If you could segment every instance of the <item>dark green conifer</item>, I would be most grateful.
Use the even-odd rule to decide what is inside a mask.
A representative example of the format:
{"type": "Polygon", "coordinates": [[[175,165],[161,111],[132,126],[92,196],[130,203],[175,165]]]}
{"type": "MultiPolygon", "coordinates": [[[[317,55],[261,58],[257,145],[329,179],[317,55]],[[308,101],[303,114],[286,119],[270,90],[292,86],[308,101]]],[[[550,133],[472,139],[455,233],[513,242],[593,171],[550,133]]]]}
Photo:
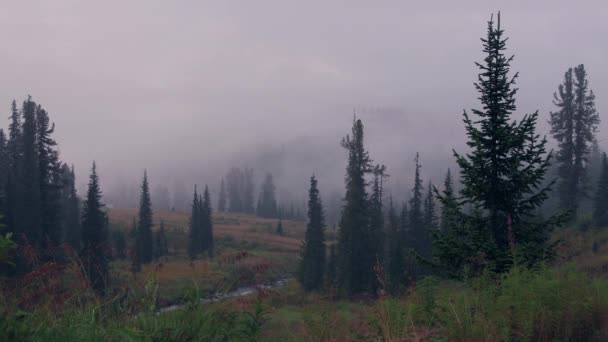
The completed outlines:
{"type": "Polygon", "coordinates": [[[445,203],[441,203],[441,213],[440,230],[444,232],[448,230],[448,226],[454,223],[454,210],[456,210],[457,206],[455,195],[453,187],[453,182],[450,169],[448,169],[446,175],[444,182],[443,197],[445,203]]]}
{"type": "Polygon", "coordinates": [[[109,252],[108,235],[106,223],[106,215],[103,210],[102,195],[99,184],[99,179],[96,172],[96,166],[93,161],[88,187],[87,195],[83,205],[82,221],[81,225],[82,229],[82,238],[83,250],[81,254],[81,258],[85,274],[90,283],[91,287],[99,293],[104,293],[106,287],[108,282],[108,270],[109,252]]]}
{"type": "Polygon", "coordinates": [[[384,207],[383,203],[384,191],[383,187],[385,179],[390,176],[386,173],[386,165],[377,165],[372,169],[373,178],[371,186],[370,207],[370,234],[376,238],[372,242],[376,243],[372,250],[370,250],[370,257],[374,257],[374,262],[382,264],[384,263],[384,259],[386,236],[384,230],[384,207]]]}
{"type": "Polygon", "coordinates": [[[8,162],[6,185],[6,216],[5,220],[10,232],[12,232],[14,241],[18,242],[22,242],[21,235],[24,231],[20,222],[21,212],[23,209],[23,184],[20,177],[20,173],[23,165],[23,147],[21,115],[14,100],[13,99],[11,110],[10,124],[8,130],[7,152],[8,162]]]}
{"type": "Polygon", "coordinates": [[[201,246],[200,242],[202,239],[202,232],[200,231],[201,225],[201,220],[199,198],[196,185],[195,185],[192,203],[191,208],[189,236],[188,247],[188,253],[190,258],[194,259],[200,254],[201,250],[201,246]]]}
{"type": "Polygon", "coordinates": [[[561,217],[554,217],[547,221],[539,222],[532,220],[535,211],[546,199],[550,186],[540,187],[552,157],[545,150],[546,139],[541,139],[536,132],[538,113],[526,115],[519,121],[512,120],[511,115],[515,110],[515,96],[517,90],[514,86],[517,75],[509,77],[509,67],[513,57],[505,57],[506,41],[500,23],[500,14],[497,25],[492,19],[488,22],[487,38],[483,39],[484,62],[476,64],[481,70],[475,87],[479,91],[482,110],[472,110],[477,117],[473,119],[464,111],[464,118],[470,151],[465,156],[454,152],[460,169],[463,187],[461,197],[465,205],[473,205],[473,214],[458,213],[467,220],[450,235],[438,236],[434,249],[435,259],[437,263],[461,274],[466,267],[473,273],[487,268],[499,272],[507,272],[516,260],[523,265],[533,265],[553,255],[553,245],[549,243],[550,231],[554,224],[560,221],[561,217]]]}
{"type": "Polygon", "coordinates": [[[338,235],[337,257],[338,285],[347,295],[351,295],[363,292],[369,292],[373,290],[376,277],[374,273],[375,255],[372,254],[376,246],[376,236],[372,236],[370,226],[370,207],[365,178],[371,171],[371,160],[364,146],[364,140],[363,125],[360,119],[354,118],[351,136],[347,135],[342,141],[342,145],[348,152],[348,162],[345,179],[346,191],[338,235]]]}
{"type": "Polygon", "coordinates": [[[137,254],[142,264],[146,264],[152,262],[154,258],[154,252],[153,250],[154,242],[152,230],[153,224],[153,217],[152,206],[147,175],[147,171],[144,171],[144,176],[142,182],[140,200],[139,217],[138,221],[137,238],[138,241],[136,245],[139,250],[137,254]]]}
{"type": "Polygon", "coordinates": [[[425,204],[423,196],[423,182],[420,173],[421,167],[419,159],[419,155],[417,152],[415,160],[415,170],[414,185],[412,189],[412,195],[410,202],[409,219],[405,242],[409,249],[412,255],[408,256],[408,270],[412,276],[417,277],[427,272],[426,268],[413,258],[416,257],[429,258],[431,253],[431,235],[425,219],[425,204]]]}
{"type": "MultiPolygon", "coordinates": [[[[433,185],[429,180],[428,184],[426,196],[424,200],[424,210],[423,217],[424,225],[426,229],[428,235],[430,236],[432,232],[438,229],[438,220],[436,212],[436,208],[435,197],[433,190],[433,185]]],[[[429,243],[429,249],[430,247],[430,240],[429,243]]]]}
{"type": "Polygon", "coordinates": [[[214,242],[213,237],[213,233],[212,210],[210,197],[209,190],[206,184],[201,204],[201,221],[202,243],[202,249],[201,251],[206,253],[209,258],[213,257],[214,242]]]}
{"type": "Polygon", "coordinates": [[[24,235],[31,245],[41,248],[44,241],[42,228],[40,182],[40,175],[37,145],[36,103],[29,97],[23,104],[22,112],[23,122],[21,140],[21,147],[23,152],[21,164],[17,174],[21,189],[21,206],[18,210],[17,224],[22,227],[24,235]]]}
{"type": "Polygon", "coordinates": [[[308,222],[304,241],[301,252],[301,258],[299,268],[299,280],[303,287],[307,291],[317,290],[322,287],[326,261],[325,255],[326,251],[324,232],[324,213],[316,179],[313,174],[310,180],[309,198],[308,205],[308,222]]]}
{"type": "Polygon", "coordinates": [[[54,124],[51,124],[47,113],[39,104],[36,108],[36,127],[37,131],[36,135],[37,143],[38,167],[41,220],[41,228],[43,239],[48,240],[52,247],[58,246],[62,239],[62,220],[61,191],[62,189],[59,158],[55,140],[51,136],[54,131],[54,124]]]}

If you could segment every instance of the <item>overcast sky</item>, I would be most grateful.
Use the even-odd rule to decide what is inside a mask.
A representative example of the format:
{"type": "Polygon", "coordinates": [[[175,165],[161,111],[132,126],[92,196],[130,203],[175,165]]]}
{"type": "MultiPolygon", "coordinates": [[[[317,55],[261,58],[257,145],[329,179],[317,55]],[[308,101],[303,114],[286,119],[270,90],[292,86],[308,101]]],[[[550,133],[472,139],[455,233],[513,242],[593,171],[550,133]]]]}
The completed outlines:
{"type": "MultiPolygon", "coordinates": [[[[348,132],[354,108],[358,108],[366,124],[371,156],[395,169],[408,164],[419,149],[429,163],[450,156],[450,148],[463,146],[462,110],[477,106],[473,83],[477,73],[474,63],[482,57],[480,41],[491,13],[501,10],[503,27],[510,38],[508,48],[516,57],[512,70],[519,72],[518,114],[539,109],[543,117],[541,131],[545,133],[552,97],[567,68],[583,63],[588,69],[590,85],[597,95],[597,108],[603,121],[599,138],[607,147],[608,111],[608,1],[527,1],[287,1],[153,1],[9,0],[0,2],[0,104],[8,118],[11,99],[22,100],[29,93],[48,110],[55,124],[62,160],[76,164],[81,179],[93,158],[106,174],[138,174],[145,166],[165,178],[173,172],[184,174],[183,168],[206,167],[263,145],[294,144],[301,140],[328,143],[327,149],[339,151],[338,138],[348,132]]],[[[296,165],[305,175],[313,172],[317,165],[296,165]]]]}

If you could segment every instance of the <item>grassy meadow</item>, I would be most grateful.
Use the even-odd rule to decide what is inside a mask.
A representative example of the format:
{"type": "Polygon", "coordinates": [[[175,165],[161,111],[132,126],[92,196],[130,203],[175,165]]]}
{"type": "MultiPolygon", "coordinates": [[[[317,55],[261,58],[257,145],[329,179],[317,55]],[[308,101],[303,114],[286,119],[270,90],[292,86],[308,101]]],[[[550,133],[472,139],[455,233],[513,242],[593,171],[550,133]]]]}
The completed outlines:
{"type": "MultiPolygon", "coordinates": [[[[503,276],[489,275],[459,282],[431,277],[422,279],[399,296],[362,297],[347,299],[330,290],[322,293],[305,293],[294,278],[305,222],[283,221],[285,236],[275,234],[277,221],[246,215],[214,214],[215,258],[190,261],[186,254],[188,214],[178,212],[155,212],[155,228],[164,220],[169,243],[169,255],[143,267],[140,273],[133,274],[129,260],[114,260],[111,265],[111,291],[105,299],[97,298],[81,279],[76,259],[66,266],[42,265],[15,284],[4,278],[1,302],[0,341],[353,341],[602,341],[608,338],[608,243],[608,232],[595,230],[560,230],[554,238],[562,240],[556,263],[532,271],[518,268],[503,276]],[[285,277],[289,279],[287,285],[275,288],[259,288],[253,294],[212,303],[201,303],[199,299],[245,286],[265,284],[285,277]],[[161,314],[160,308],[181,303],[181,309],[161,314]]],[[[129,230],[136,211],[129,209],[111,209],[109,213],[111,229],[129,230]]]]}

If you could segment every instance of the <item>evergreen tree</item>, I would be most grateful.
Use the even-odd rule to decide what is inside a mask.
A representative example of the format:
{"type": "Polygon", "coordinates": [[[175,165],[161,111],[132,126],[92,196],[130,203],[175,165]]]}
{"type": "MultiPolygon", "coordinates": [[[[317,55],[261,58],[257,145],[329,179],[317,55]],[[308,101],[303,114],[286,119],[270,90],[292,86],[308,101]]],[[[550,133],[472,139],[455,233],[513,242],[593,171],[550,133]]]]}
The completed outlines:
{"type": "Polygon", "coordinates": [[[409,221],[409,225],[414,241],[412,241],[414,247],[415,246],[421,244],[424,239],[424,229],[423,206],[423,183],[420,174],[421,166],[419,162],[419,153],[416,153],[415,162],[415,170],[414,185],[412,189],[412,196],[410,200],[409,221]]]}
{"type": "Polygon", "coordinates": [[[54,124],[50,124],[48,114],[39,104],[36,108],[36,132],[37,145],[39,186],[41,219],[41,228],[44,239],[48,239],[52,246],[57,246],[62,239],[62,235],[61,214],[62,210],[61,203],[61,192],[62,188],[58,152],[56,149],[56,143],[51,136],[54,131],[54,124]]]}
{"type": "Polygon", "coordinates": [[[556,112],[552,112],[550,117],[551,133],[558,142],[559,149],[556,158],[560,180],[558,188],[560,200],[560,206],[565,209],[571,209],[574,218],[576,215],[578,206],[581,200],[586,194],[586,184],[588,168],[588,156],[591,145],[595,139],[595,135],[599,121],[599,117],[595,107],[595,95],[588,88],[588,83],[585,69],[582,64],[575,68],[567,70],[564,77],[564,83],[559,85],[558,92],[554,94],[554,103],[560,110],[556,112]]]}
{"type": "MultiPolygon", "coordinates": [[[[431,235],[425,219],[425,203],[423,197],[423,184],[420,173],[421,166],[419,160],[419,155],[417,152],[415,160],[415,170],[414,185],[412,189],[412,196],[410,200],[410,204],[408,228],[407,234],[406,243],[413,255],[417,257],[429,258],[431,251],[431,235]]],[[[425,268],[412,258],[408,263],[408,268],[413,276],[417,277],[426,272],[425,268]]]]}
{"type": "Polygon", "coordinates": [[[371,160],[368,153],[364,147],[364,140],[363,125],[360,119],[353,119],[352,136],[347,135],[342,141],[342,145],[348,152],[348,162],[345,179],[346,191],[338,235],[338,248],[337,252],[338,258],[338,281],[340,288],[344,290],[346,294],[351,295],[358,293],[372,291],[375,280],[374,267],[376,261],[373,252],[376,245],[376,237],[371,235],[370,226],[370,209],[365,177],[371,170],[371,160]]]}
{"type": "Polygon", "coordinates": [[[200,231],[201,225],[201,220],[199,198],[196,187],[195,185],[193,199],[191,207],[190,226],[189,235],[188,254],[191,259],[195,259],[201,251],[200,244],[201,239],[202,241],[202,232],[200,231]]]}
{"type": "Polygon", "coordinates": [[[428,182],[427,194],[424,200],[424,211],[423,216],[424,226],[426,230],[428,235],[429,235],[438,228],[438,224],[437,220],[435,199],[433,191],[433,186],[431,182],[428,182]]]}
{"type": "Polygon", "coordinates": [[[99,293],[104,293],[106,287],[108,282],[108,234],[106,224],[106,215],[103,210],[102,195],[99,184],[99,179],[96,172],[96,166],[93,161],[86,199],[83,204],[82,223],[81,222],[82,231],[81,235],[82,237],[83,249],[81,257],[86,276],[90,283],[92,288],[99,293]]]}
{"type": "Polygon", "coordinates": [[[602,163],[602,167],[599,180],[598,181],[595,195],[594,200],[593,213],[593,217],[595,224],[601,227],[605,227],[608,226],[608,161],[606,153],[603,153],[602,163]]]}
{"type": "Polygon", "coordinates": [[[476,86],[483,109],[472,111],[479,118],[473,119],[464,111],[464,121],[471,151],[464,156],[454,152],[460,169],[463,186],[461,197],[465,204],[471,204],[475,210],[470,214],[460,213],[467,221],[451,233],[437,236],[434,252],[436,262],[453,272],[462,274],[463,268],[475,271],[486,268],[499,272],[507,272],[516,259],[524,265],[533,265],[552,256],[553,245],[549,244],[550,231],[553,225],[560,221],[561,217],[555,217],[543,222],[535,222],[531,219],[535,211],[545,200],[550,187],[539,188],[550,163],[550,158],[545,149],[546,139],[541,139],[535,131],[538,113],[526,115],[519,122],[511,120],[511,115],[516,108],[515,97],[517,90],[514,86],[517,75],[509,78],[509,66],[513,57],[505,57],[506,42],[500,24],[500,13],[496,27],[492,18],[488,23],[487,38],[482,40],[486,56],[483,63],[477,64],[481,71],[476,86]]]}
{"type": "Polygon", "coordinates": [[[206,252],[209,258],[213,257],[213,246],[214,248],[213,234],[212,211],[209,191],[207,186],[205,186],[204,194],[201,202],[201,216],[202,248],[201,252],[206,252]]]}
{"type": "Polygon", "coordinates": [[[29,98],[24,101],[22,111],[23,121],[21,141],[21,145],[23,153],[19,173],[17,174],[21,189],[21,197],[23,201],[18,211],[17,223],[22,227],[25,236],[31,244],[39,248],[42,247],[43,239],[41,209],[40,180],[40,174],[37,145],[36,103],[29,98]]]}
{"type": "Polygon", "coordinates": [[[136,245],[138,249],[138,253],[137,254],[139,259],[142,264],[146,264],[152,262],[154,258],[153,246],[154,242],[152,230],[153,224],[153,216],[151,200],[147,175],[147,171],[144,171],[144,176],[142,182],[140,200],[139,216],[137,233],[136,237],[137,241],[136,245]]]}
{"type": "Polygon", "coordinates": [[[218,203],[218,211],[220,212],[224,212],[226,211],[227,197],[225,186],[224,179],[221,180],[220,189],[218,203]]]}
{"type": "Polygon", "coordinates": [[[261,191],[259,197],[257,209],[257,215],[261,217],[269,218],[273,218],[277,217],[277,202],[275,196],[275,190],[276,190],[271,172],[267,174],[261,188],[261,191]]]}
{"type": "Polygon", "coordinates": [[[454,218],[454,211],[457,206],[455,195],[453,187],[453,183],[450,169],[448,169],[444,182],[443,199],[444,197],[445,204],[442,204],[441,208],[441,212],[440,231],[446,232],[451,224],[454,224],[453,220],[454,218]]]}
{"type": "Polygon", "coordinates": [[[22,133],[21,114],[17,108],[16,101],[13,100],[12,104],[10,122],[8,131],[9,133],[6,145],[7,151],[7,160],[8,164],[5,188],[6,188],[6,216],[5,221],[16,242],[21,242],[21,235],[24,231],[20,221],[21,213],[23,206],[23,185],[19,176],[23,165],[23,146],[22,133]]]}
{"type": "Polygon", "coordinates": [[[308,222],[304,242],[302,248],[299,269],[299,280],[303,287],[306,291],[319,290],[323,285],[323,279],[325,268],[326,259],[325,257],[326,249],[324,233],[324,213],[322,204],[317,186],[317,181],[313,174],[310,180],[309,198],[308,205],[308,222]]]}
{"type": "Polygon", "coordinates": [[[384,216],[383,195],[384,197],[383,188],[384,180],[390,176],[386,172],[386,167],[383,165],[376,165],[372,171],[373,176],[372,187],[372,192],[370,198],[370,232],[375,238],[374,242],[377,243],[370,252],[370,255],[374,256],[374,262],[384,263],[384,246],[386,239],[384,232],[384,216]]]}

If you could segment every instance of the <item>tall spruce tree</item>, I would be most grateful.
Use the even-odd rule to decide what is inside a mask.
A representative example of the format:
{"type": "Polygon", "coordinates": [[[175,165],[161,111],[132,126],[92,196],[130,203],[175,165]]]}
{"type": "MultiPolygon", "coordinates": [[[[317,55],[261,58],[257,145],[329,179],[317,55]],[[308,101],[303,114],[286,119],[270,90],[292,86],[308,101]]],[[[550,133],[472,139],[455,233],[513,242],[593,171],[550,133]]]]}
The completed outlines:
{"type": "Polygon", "coordinates": [[[348,162],[345,179],[346,190],[340,223],[337,252],[338,262],[338,283],[341,289],[348,295],[373,291],[375,279],[374,269],[375,259],[374,251],[376,243],[376,237],[371,235],[370,226],[370,207],[365,178],[371,171],[371,160],[364,146],[364,138],[363,125],[360,119],[354,118],[351,134],[344,137],[341,144],[348,152],[348,162]]]}
{"type": "Polygon", "coordinates": [[[201,204],[201,215],[202,249],[201,251],[206,253],[209,258],[213,257],[214,242],[213,237],[213,233],[212,210],[210,197],[209,190],[206,184],[201,204]]]}
{"type": "Polygon", "coordinates": [[[299,269],[299,280],[303,287],[306,291],[319,290],[323,285],[323,281],[326,259],[326,249],[324,233],[324,213],[316,179],[313,174],[310,180],[309,198],[308,205],[308,222],[304,242],[302,248],[299,269]]]}
{"type": "Polygon", "coordinates": [[[96,165],[93,161],[88,187],[87,195],[83,205],[82,221],[81,225],[82,229],[82,239],[83,249],[81,254],[81,258],[84,270],[92,288],[99,293],[104,293],[106,287],[108,282],[108,274],[109,250],[106,214],[103,210],[102,195],[99,184],[99,179],[96,170],[96,165]]]}
{"type": "Polygon", "coordinates": [[[188,245],[188,253],[190,258],[194,259],[200,254],[201,250],[201,246],[200,241],[202,240],[201,223],[201,206],[199,202],[199,196],[197,192],[197,187],[195,185],[192,203],[191,206],[191,210],[188,245]]]}
{"type": "Polygon", "coordinates": [[[36,108],[36,132],[37,145],[39,185],[41,220],[41,228],[44,239],[48,241],[53,246],[57,246],[62,240],[62,235],[61,215],[62,211],[61,200],[61,192],[63,185],[61,183],[60,166],[58,152],[56,148],[56,143],[51,136],[54,131],[54,124],[51,124],[47,113],[39,104],[36,108]]]}
{"type": "Polygon", "coordinates": [[[42,222],[41,211],[40,174],[37,146],[36,104],[29,96],[23,104],[22,113],[23,123],[21,141],[22,153],[21,167],[17,174],[18,182],[20,182],[22,203],[17,213],[18,217],[17,223],[23,228],[23,232],[27,240],[34,246],[41,248],[44,241],[41,226],[42,222]]]}
{"type": "Polygon", "coordinates": [[[600,176],[598,180],[594,199],[593,212],[593,218],[596,225],[602,227],[608,227],[608,161],[606,153],[603,153],[602,164],[600,176]]]}
{"type": "MultiPolygon", "coordinates": [[[[431,236],[434,231],[438,228],[438,220],[436,212],[435,196],[433,191],[434,187],[430,181],[428,183],[426,196],[424,199],[424,208],[423,217],[424,225],[428,235],[431,236]]],[[[430,239],[429,242],[429,249],[430,247],[430,239]]]]}
{"type": "Polygon", "coordinates": [[[21,242],[21,235],[24,231],[20,221],[21,213],[23,206],[23,185],[20,178],[20,175],[23,164],[23,149],[22,130],[21,115],[17,107],[16,101],[13,100],[11,108],[11,116],[8,131],[7,152],[8,164],[6,184],[6,223],[16,242],[21,242]]]}
{"type": "Polygon", "coordinates": [[[560,206],[564,209],[571,209],[573,218],[575,217],[581,200],[586,196],[588,169],[588,157],[592,143],[593,143],[599,122],[599,116],[595,108],[595,98],[593,91],[589,91],[587,76],[584,66],[582,64],[574,69],[570,68],[565,72],[563,84],[559,84],[558,91],[554,95],[554,103],[560,110],[552,112],[550,117],[551,133],[558,143],[559,148],[556,157],[558,164],[558,175],[560,179],[558,187],[560,206]]]}
{"type": "Polygon", "coordinates": [[[218,202],[218,211],[221,212],[225,212],[227,208],[227,197],[224,179],[222,178],[220,185],[220,188],[218,202]]]}
{"type": "Polygon", "coordinates": [[[414,241],[412,241],[413,245],[418,245],[423,238],[424,234],[423,201],[423,182],[421,178],[420,171],[421,167],[419,159],[419,153],[416,153],[415,162],[415,170],[414,185],[412,189],[412,197],[410,198],[409,223],[409,227],[414,241]]]}
{"type": "Polygon", "coordinates": [[[464,204],[470,204],[475,210],[467,216],[462,211],[458,214],[466,218],[466,223],[456,228],[455,233],[438,235],[435,244],[434,255],[436,263],[450,269],[451,273],[462,275],[465,268],[475,272],[487,268],[499,272],[505,272],[516,262],[526,265],[533,265],[553,255],[553,245],[549,243],[550,229],[564,217],[553,217],[546,221],[539,222],[532,219],[536,210],[546,199],[551,185],[541,188],[541,183],[550,164],[551,155],[545,151],[546,138],[541,139],[535,131],[538,117],[538,112],[524,116],[521,121],[511,120],[511,114],[516,110],[515,97],[517,90],[514,86],[517,75],[509,76],[510,64],[514,57],[505,57],[506,41],[500,22],[500,13],[496,25],[493,19],[488,22],[487,37],[482,39],[485,56],[483,63],[477,63],[480,73],[475,87],[479,91],[482,110],[472,110],[478,118],[472,119],[465,110],[463,114],[470,150],[465,156],[454,152],[461,171],[462,184],[461,197],[464,204]]]}
{"type": "Polygon", "coordinates": [[[453,182],[450,169],[448,169],[444,181],[444,185],[442,194],[444,200],[441,204],[441,210],[440,231],[446,232],[449,226],[455,224],[454,219],[454,210],[456,210],[457,204],[453,186],[453,182]]]}
{"type": "Polygon", "coordinates": [[[373,179],[372,181],[370,201],[370,233],[375,237],[375,241],[369,241],[377,243],[370,252],[375,258],[375,262],[384,263],[385,243],[386,239],[384,223],[384,202],[383,204],[384,190],[383,188],[385,179],[390,176],[386,173],[386,165],[375,165],[372,171],[373,179]]]}
{"type": "Polygon", "coordinates": [[[137,248],[139,249],[137,254],[142,264],[146,264],[152,262],[154,258],[154,252],[153,250],[154,242],[152,229],[153,225],[153,216],[151,199],[147,174],[147,171],[144,171],[144,176],[142,182],[141,189],[139,213],[138,226],[136,238],[138,242],[136,244],[137,248]]]}
{"type": "Polygon", "coordinates": [[[426,272],[426,268],[413,258],[417,257],[429,258],[431,251],[431,235],[425,220],[425,204],[423,196],[423,192],[424,188],[420,173],[421,167],[419,157],[419,153],[417,153],[415,159],[415,170],[414,185],[412,189],[412,196],[410,200],[409,220],[409,224],[406,241],[408,247],[413,254],[409,259],[408,268],[411,276],[416,277],[420,276],[426,272]]]}

